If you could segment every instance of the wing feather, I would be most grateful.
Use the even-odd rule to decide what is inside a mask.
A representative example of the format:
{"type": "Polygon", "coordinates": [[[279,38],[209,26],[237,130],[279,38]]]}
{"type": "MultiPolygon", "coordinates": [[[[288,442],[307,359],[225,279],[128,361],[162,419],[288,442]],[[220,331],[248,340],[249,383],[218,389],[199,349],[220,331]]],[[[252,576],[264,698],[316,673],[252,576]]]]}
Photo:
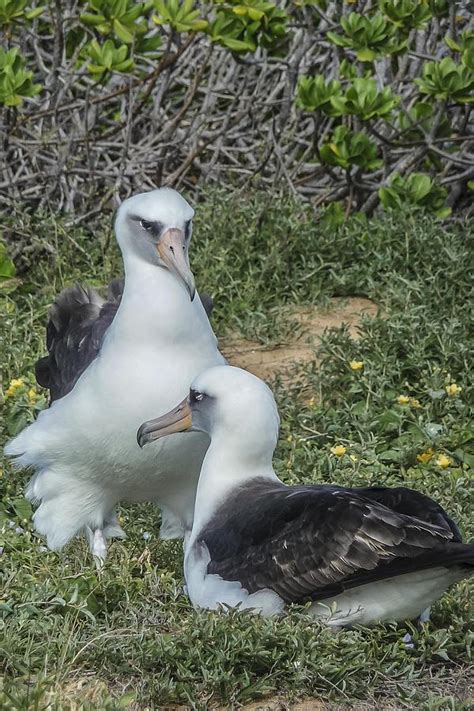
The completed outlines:
{"type": "Polygon", "coordinates": [[[116,279],[109,286],[108,300],[103,299],[94,289],[77,284],[62,291],[50,309],[46,333],[46,341],[48,355],[38,360],[36,367],[36,379],[41,386],[49,389],[51,402],[55,401],[71,391],[79,378],[95,358],[100,350],[104,337],[118,310],[123,290],[123,279],[116,279]]]}
{"type": "MultiPolygon", "coordinates": [[[[368,495],[363,495],[357,491],[332,487],[300,487],[290,490],[286,487],[268,483],[256,485],[254,481],[250,487],[243,487],[222,508],[200,537],[208,548],[211,558],[207,572],[217,574],[226,580],[239,581],[251,594],[265,587],[274,590],[286,603],[322,599],[370,580],[376,580],[417,569],[418,564],[430,567],[449,557],[447,547],[465,548],[453,543],[456,535],[447,524],[439,525],[391,509],[368,495]]],[[[405,502],[410,498],[407,489],[404,494],[405,502]]]]}

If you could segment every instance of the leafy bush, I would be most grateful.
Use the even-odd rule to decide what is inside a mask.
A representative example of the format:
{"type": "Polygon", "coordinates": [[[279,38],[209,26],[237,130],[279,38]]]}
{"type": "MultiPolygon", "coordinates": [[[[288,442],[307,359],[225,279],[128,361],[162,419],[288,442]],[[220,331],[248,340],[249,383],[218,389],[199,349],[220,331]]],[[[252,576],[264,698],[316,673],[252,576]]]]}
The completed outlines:
{"type": "Polygon", "coordinates": [[[208,5],[191,0],[73,0],[42,5],[35,0],[0,0],[0,23],[6,40],[0,54],[0,109],[3,135],[1,193],[9,204],[22,199],[36,208],[46,206],[97,215],[109,198],[163,183],[192,187],[208,182],[282,184],[322,202],[345,201],[343,213],[412,202],[444,217],[466,191],[474,172],[469,120],[474,87],[474,35],[465,4],[436,0],[360,0],[348,3],[319,0],[216,0],[208,5]],[[430,184],[429,198],[411,200],[413,184],[430,184]]]}
{"type": "Polygon", "coordinates": [[[8,107],[19,106],[25,98],[34,96],[40,92],[42,88],[40,84],[33,84],[32,80],[33,72],[25,70],[25,60],[19,54],[18,49],[13,49],[6,51],[0,48],[0,103],[8,107]]]}

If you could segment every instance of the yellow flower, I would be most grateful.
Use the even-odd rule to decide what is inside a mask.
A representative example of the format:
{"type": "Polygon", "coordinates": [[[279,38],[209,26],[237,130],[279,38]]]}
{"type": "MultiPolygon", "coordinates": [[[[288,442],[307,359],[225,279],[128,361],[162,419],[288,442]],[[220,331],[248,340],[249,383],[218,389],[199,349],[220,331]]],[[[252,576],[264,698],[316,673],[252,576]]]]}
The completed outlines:
{"type": "Polygon", "coordinates": [[[313,397],[312,397],[308,400],[307,401],[307,405],[309,408],[313,408],[314,407],[316,403],[316,399],[313,397]]]}
{"type": "Polygon", "coordinates": [[[16,391],[24,385],[24,380],[20,378],[18,379],[12,379],[8,388],[5,393],[5,398],[12,397],[15,395],[16,391]]]}
{"type": "Polygon", "coordinates": [[[414,409],[418,409],[422,408],[422,406],[418,399],[414,398],[410,398],[410,406],[414,408],[414,409]]]}
{"type": "Polygon", "coordinates": [[[332,454],[338,457],[341,457],[345,454],[347,450],[345,446],[343,445],[336,445],[330,448],[330,450],[332,454]]]}
{"type": "Polygon", "coordinates": [[[289,435],[288,435],[286,439],[288,443],[291,443],[293,440],[293,438],[291,434],[289,435]]]}
{"type": "Polygon", "coordinates": [[[462,387],[457,385],[456,383],[452,383],[448,385],[445,388],[448,395],[448,396],[453,397],[457,396],[462,390],[462,387]]]}
{"type": "Polygon", "coordinates": [[[433,456],[433,451],[431,447],[427,450],[417,455],[417,460],[422,463],[426,464],[427,463],[431,460],[433,456]]]}
{"type": "Polygon", "coordinates": [[[32,388],[28,390],[27,395],[29,400],[31,404],[35,404],[38,399],[38,394],[34,388],[32,388]]]}
{"type": "Polygon", "coordinates": [[[444,454],[440,454],[436,461],[436,464],[443,469],[445,469],[451,465],[452,464],[452,460],[444,454]]]}
{"type": "Polygon", "coordinates": [[[410,399],[408,396],[404,395],[400,395],[399,397],[398,395],[397,401],[400,405],[404,405],[409,404],[410,400],[410,399]]]}
{"type": "Polygon", "coordinates": [[[22,387],[24,384],[24,380],[21,378],[17,378],[19,379],[12,379],[10,383],[10,387],[13,387],[17,389],[20,387],[22,387]]]}
{"type": "Polygon", "coordinates": [[[350,368],[354,371],[358,371],[363,369],[364,365],[363,361],[351,360],[349,364],[350,368]]]}

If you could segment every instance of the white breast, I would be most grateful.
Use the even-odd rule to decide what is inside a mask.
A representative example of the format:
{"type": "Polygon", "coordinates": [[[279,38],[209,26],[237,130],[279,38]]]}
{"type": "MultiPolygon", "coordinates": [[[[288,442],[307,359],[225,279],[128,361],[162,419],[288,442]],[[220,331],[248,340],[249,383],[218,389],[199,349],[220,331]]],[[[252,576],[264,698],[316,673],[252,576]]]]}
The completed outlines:
{"type": "Polygon", "coordinates": [[[141,450],[136,441],[137,430],[145,420],[159,416],[173,407],[185,396],[194,377],[208,367],[225,362],[218,350],[216,339],[199,302],[188,315],[189,325],[180,321],[174,339],[168,337],[158,342],[156,338],[128,338],[127,324],[114,321],[100,354],[84,373],[69,394],[57,401],[7,446],[7,455],[17,457],[18,466],[32,466],[36,472],[28,491],[30,498],[42,502],[35,515],[36,528],[47,536],[51,547],[59,548],[84,526],[100,525],[101,518],[107,518],[118,501],[155,501],[191,526],[197,478],[208,443],[208,436],[195,433],[176,435],[152,444],[141,450]]]}

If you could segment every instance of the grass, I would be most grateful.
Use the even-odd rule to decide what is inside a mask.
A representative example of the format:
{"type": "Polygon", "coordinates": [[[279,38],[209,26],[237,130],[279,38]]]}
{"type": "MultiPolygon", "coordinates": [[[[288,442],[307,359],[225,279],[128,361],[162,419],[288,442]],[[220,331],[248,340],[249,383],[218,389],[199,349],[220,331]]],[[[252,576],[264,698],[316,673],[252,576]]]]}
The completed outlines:
{"type": "MultiPolygon", "coordinates": [[[[315,361],[305,368],[299,385],[274,384],[283,423],[275,463],[278,474],[287,482],[336,482],[350,485],[379,484],[412,486],[438,499],[457,520],[467,541],[474,538],[472,470],[474,466],[472,408],[469,259],[472,224],[446,227],[421,214],[394,214],[370,221],[354,217],[343,227],[295,202],[262,195],[212,193],[199,203],[192,260],[198,284],[215,296],[214,326],[219,335],[227,329],[270,343],[288,335],[288,325],[276,308],[286,303],[327,303],[333,295],[366,295],[381,305],[381,316],[363,322],[360,341],[352,341],[343,327],[327,332],[315,361]],[[463,390],[449,396],[445,387],[455,383],[463,390]],[[346,454],[337,457],[330,448],[343,444],[346,454]],[[349,368],[352,359],[364,362],[361,371],[349,368]],[[397,402],[400,395],[410,398],[404,405],[397,402]]],[[[435,605],[431,624],[419,629],[408,623],[334,633],[307,620],[298,608],[286,618],[262,620],[243,614],[223,615],[193,611],[183,593],[181,544],[159,541],[159,512],[152,504],[121,509],[128,540],[112,544],[104,573],[98,577],[82,540],[75,541],[60,555],[46,551],[31,527],[29,506],[21,496],[28,474],[13,473],[6,464],[2,480],[4,568],[3,621],[4,687],[0,702],[5,709],[129,709],[165,708],[174,703],[205,710],[221,703],[226,707],[277,694],[288,701],[309,695],[329,705],[368,708],[466,709],[472,707],[472,583],[462,582],[435,605]],[[406,631],[413,636],[413,648],[403,642],[406,631]]],[[[5,382],[22,376],[26,383],[5,401],[4,441],[46,404],[42,395],[28,397],[34,361],[43,352],[46,310],[57,290],[77,279],[100,285],[121,271],[108,220],[92,234],[50,216],[17,214],[5,217],[17,239],[25,241],[17,261],[23,285],[4,300],[5,382]]]]}

